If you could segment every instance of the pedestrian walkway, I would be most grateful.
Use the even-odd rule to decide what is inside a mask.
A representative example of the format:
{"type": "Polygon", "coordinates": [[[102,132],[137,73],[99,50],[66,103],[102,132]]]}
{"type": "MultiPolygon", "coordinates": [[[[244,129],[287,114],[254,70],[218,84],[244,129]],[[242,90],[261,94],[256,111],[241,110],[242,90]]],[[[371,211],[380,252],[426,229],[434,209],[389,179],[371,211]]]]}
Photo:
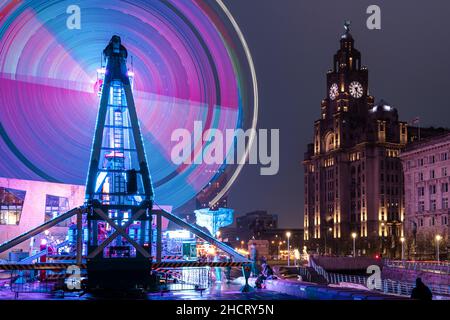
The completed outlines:
{"type": "MultiPolygon", "coordinates": [[[[151,293],[140,299],[157,300],[287,300],[300,299],[297,297],[269,290],[257,290],[247,293],[240,292],[241,284],[214,283],[209,289],[203,291],[187,290],[151,293]]],[[[66,294],[64,297],[57,295],[41,293],[24,293],[20,295],[20,300],[95,300],[99,299],[88,294],[83,295],[80,297],[74,294],[66,294]]],[[[8,288],[0,288],[0,300],[15,300],[14,293],[8,288]]]]}

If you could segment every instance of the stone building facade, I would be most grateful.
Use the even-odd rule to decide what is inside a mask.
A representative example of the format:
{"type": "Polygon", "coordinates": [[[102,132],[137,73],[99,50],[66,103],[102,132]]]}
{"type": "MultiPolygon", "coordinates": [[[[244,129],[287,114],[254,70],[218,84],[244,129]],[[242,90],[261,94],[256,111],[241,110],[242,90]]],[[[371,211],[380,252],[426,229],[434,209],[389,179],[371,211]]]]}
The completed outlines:
{"type": "Polygon", "coordinates": [[[437,250],[436,246],[439,245],[440,253],[443,257],[448,255],[450,243],[448,242],[450,213],[449,205],[450,193],[450,133],[418,141],[409,145],[401,154],[405,180],[405,201],[406,205],[404,226],[405,230],[405,242],[408,256],[412,258],[435,259],[437,250]]]}
{"type": "Polygon", "coordinates": [[[304,240],[309,251],[332,254],[351,254],[353,249],[353,233],[356,237],[355,241],[358,254],[367,255],[381,254],[392,257],[400,255],[400,239],[403,235],[402,222],[404,217],[403,177],[399,153],[408,143],[408,128],[405,122],[399,121],[397,110],[384,101],[374,104],[374,97],[369,94],[368,68],[361,65],[361,53],[354,47],[354,40],[349,30],[349,25],[346,25],[346,31],[340,38],[340,48],[334,56],[333,69],[328,71],[326,79],[327,97],[321,102],[321,117],[314,124],[314,141],[309,146],[304,158],[304,240]]]}

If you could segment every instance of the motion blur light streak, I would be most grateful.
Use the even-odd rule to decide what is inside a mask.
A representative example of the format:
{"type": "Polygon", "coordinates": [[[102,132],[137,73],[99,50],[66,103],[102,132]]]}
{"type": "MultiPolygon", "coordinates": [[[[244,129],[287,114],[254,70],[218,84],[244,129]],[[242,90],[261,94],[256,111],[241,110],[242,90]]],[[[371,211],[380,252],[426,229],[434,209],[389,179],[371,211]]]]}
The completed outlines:
{"type": "MultiPolygon", "coordinates": [[[[13,178],[50,181],[84,185],[99,99],[97,94],[98,86],[96,75],[101,63],[99,53],[113,33],[119,34],[126,44],[133,63],[135,98],[146,150],[155,187],[156,201],[178,207],[187,202],[212,180],[222,165],[195,164],[175,166],[170,159],[172,131],[178,128],[193,130],[194,121],[203,121],[205,130],[212,128],[221,130],[256,127],[257,107],[256,77],[248,47],[235,21],[221,1],[137,1],[107,1],[93,0],[80,2],[81,14],[81,30],[69,30],[66,25],[66,9],[73,2],[61,0],[10,1],[0,0],[0,151],[3,156],[0,165],[0,176],[13,178]]],[[[230,187],[240,171],[239,166],[227,167],[230,180],[223,192],[230,187]]],[[[195,157],[202,149],[202,141],[196,141],[191,149],[195,157]]]]}

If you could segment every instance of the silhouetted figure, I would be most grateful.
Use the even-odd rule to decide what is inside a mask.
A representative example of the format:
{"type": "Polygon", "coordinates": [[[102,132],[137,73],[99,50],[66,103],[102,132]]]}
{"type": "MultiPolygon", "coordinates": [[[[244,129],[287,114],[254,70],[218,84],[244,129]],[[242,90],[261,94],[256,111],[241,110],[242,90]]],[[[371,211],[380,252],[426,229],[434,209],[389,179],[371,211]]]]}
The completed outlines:
{"type": "Polygon", "coordinates": [[[252,274],[255,278],[256,277],[258,276],[257,259],[258,254],[257,251],[256,246],[253,242],[251,245],[250,252],[250,259],[252,262],[251,266],[252,270],[252,274]]]}
{"type": "Polygon", "coordinates": [[[269,280],[276,279],[276,276],[275,278],[273,270],[270,266],[266,261],[264,261],[261,267],[262,269],[261,273],[258,276],[255,282],[255,287],[259,289],[261,289],[265,286],[263,286],[265,280],[269,280]]]}
{"type": "Polygon", "coordinates": [[[411,297],[412,299],[423,300],[432,300],[432,293],[430,289],[422,282],[421,278],[417,278],[416,281],[416,286],[412,291],[411,297]]]}

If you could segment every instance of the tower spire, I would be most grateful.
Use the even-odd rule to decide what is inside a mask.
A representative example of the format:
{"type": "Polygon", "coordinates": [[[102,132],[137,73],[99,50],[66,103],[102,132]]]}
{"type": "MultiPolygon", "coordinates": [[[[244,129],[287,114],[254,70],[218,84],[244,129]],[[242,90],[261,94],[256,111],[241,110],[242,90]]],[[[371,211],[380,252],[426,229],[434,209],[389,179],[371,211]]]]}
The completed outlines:
{"type": "Polygon", "coordinates": [[[351,36],[350,31],[351,21],[349,20],[345,20],[344,22],[344,26],[345,32],[341,37],[341,39],[346,40],[352,40],[352,34],[351,36]]]}
{"type": "Polygon", "coordinates": [[[351,22],[350,20],[345,20],[344,23],[344,27],[346,31],[346,33],[349,33],[350,32],[350,28],[351,22]]]}

